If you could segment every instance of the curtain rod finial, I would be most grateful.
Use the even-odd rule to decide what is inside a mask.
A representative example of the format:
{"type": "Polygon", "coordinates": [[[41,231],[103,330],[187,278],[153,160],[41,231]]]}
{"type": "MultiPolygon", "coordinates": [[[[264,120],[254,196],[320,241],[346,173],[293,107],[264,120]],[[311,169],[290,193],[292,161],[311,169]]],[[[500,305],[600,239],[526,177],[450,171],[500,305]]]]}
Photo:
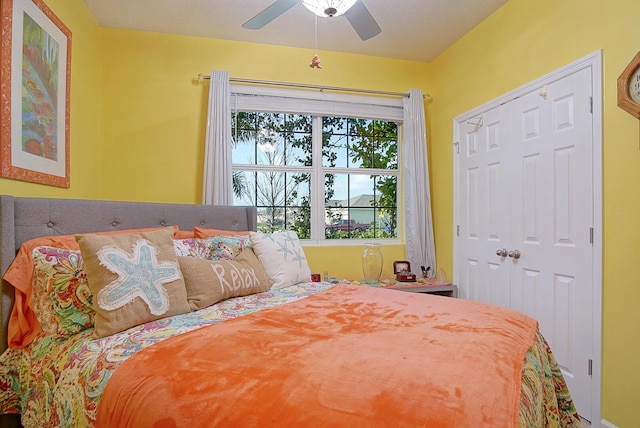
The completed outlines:
{"type": "Polygon", "coordinates": [[[197,86],[203,85],[209,77],[201,73],[191,79],[192,83],[192,85],[197,86]]]}

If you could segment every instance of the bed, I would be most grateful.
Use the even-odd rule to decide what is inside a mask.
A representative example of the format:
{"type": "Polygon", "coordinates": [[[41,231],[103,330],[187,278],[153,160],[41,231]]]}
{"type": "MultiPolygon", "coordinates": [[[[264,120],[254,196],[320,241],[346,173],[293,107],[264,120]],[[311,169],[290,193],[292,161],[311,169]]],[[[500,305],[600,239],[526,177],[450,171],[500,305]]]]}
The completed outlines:
{"type": "Polygon", "coordinates": [[[143,427],[220,426],[553,426],[580,427],[579,418],[559,368],[535,321],[514,311],[459,299],[344,284],[313,282],[297,237],[256,233],[256,208],[13,197],[0,195],[0,272],[6,275],[2,285],[3,352],[0,358],[0,409],[2,426],[44,427],[49,426],[143,427]],[[14,286],[21,252],[34,258],[32,307],[41,330],[15,309],[29,306],[24,290],[14,286]],[[55,299],[46,297],[59,282],[42,273],[53,261],[74,270],[74,295],[64,288],[55,299]],[[55,315],[69,315],[69,306],[61,312],[60,296],[88,301],[90,308],[63,319],[47,315],[53,299],[55,315]],[[133,260],[149,262],[147,279],[115,272],[128,269],[133,260]],[[133,279],[164,287],[131,286],[125,294],[119,291],[133,279]],[[110,311],[117,311],[125,325],[114,326],[110,311]],[[100,289],[95,289],[100,274],[111,275],[100,289]],[[63,248],[59,242],[75,242],[82,248],[63,248]],[[78,255],[83,256],[84,270],[77,267],[78,255]],[[287,247],[288,261],[278,261],[287,247]],[[90,291],[79,292],[82,280],[90,291]]]}

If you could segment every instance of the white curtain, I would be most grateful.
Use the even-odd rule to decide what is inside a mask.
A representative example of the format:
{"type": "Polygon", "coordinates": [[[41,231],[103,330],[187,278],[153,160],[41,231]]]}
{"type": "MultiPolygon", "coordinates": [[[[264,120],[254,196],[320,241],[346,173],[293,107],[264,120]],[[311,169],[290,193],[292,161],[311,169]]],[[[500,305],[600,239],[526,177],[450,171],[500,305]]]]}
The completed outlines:
{"type": "Polygon", "coordinates": [[[203,179],[203,203],[207,205],[233,205],[232,180],[232,162],[231,153],[232,149],[231,116],[231,107],[229,77],[228,71],[215,70],[211,71],[205,150],[205,161],[203,179]]]}
{"type": "Polygon", "coordinates": [[[433,231],[427,150],[426,131],[423,94],[420,89],[411,89],[408,98],[404,97],[403,142],[402,158],[403,178],[402,183],[404,187],[403,195],[405,216],[404,223],[407,261],[410,261],[413,272],[420,272],[420,266],[430,267],[429,275],[433,277],[436,271],[435,258],[435,249],[433,231]]]}

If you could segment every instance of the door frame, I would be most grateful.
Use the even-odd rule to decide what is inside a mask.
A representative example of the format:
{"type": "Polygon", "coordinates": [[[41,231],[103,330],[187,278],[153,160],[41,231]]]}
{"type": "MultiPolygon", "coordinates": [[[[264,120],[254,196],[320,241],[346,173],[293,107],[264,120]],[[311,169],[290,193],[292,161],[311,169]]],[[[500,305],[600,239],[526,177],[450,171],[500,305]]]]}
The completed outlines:
{"type": "Polygon", "coordinates": [[[481,119],[484,112],[509,102],[525,94],[536,90],[542,91],[547,84],[561,79],[583,69],[590,69],[592,78],[592,135],[593,141],[592,150],[593,192],[593,260],[592,266],[593,286],[592,290],[593,346],[591,351],[592,365],[592,385],[591,396],[592,402],[591,417],[593,426],[600,426],[601,416],[602,343],[602,303],[603,257],[602,224],[603,202],[602,185],[603,181],[602,168],[602,52],[599,50],[570,64],[552,72],[469,111],[453,119],[453,185],[454,210],[453,247],[453,283],[459,283],[461,263],[458,252],[458,227],[461,217],[458,201],[459,193],[459,158],[458,153],[460,145],[459,126],[466,121],[475,122],[481,119]]]}

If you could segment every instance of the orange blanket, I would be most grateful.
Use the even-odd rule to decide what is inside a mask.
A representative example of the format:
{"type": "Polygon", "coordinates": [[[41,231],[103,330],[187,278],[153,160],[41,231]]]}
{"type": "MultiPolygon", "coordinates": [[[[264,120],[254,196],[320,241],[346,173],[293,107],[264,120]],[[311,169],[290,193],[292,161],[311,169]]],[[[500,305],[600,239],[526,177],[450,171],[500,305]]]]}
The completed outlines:
{"type": "Polygon", "coordinates": [[[513,311],[470,301],[365,287],[339,285],[324,292],[301,300],[180,335],[143,350],[123,363],[109,380],[99,404],[96,426],[100,427],[325,426],[374,427],[381,426],[476,427],[517,427],[521,376],[525,353],[532,345],[537,325],[531,318],[513,311]]]}

